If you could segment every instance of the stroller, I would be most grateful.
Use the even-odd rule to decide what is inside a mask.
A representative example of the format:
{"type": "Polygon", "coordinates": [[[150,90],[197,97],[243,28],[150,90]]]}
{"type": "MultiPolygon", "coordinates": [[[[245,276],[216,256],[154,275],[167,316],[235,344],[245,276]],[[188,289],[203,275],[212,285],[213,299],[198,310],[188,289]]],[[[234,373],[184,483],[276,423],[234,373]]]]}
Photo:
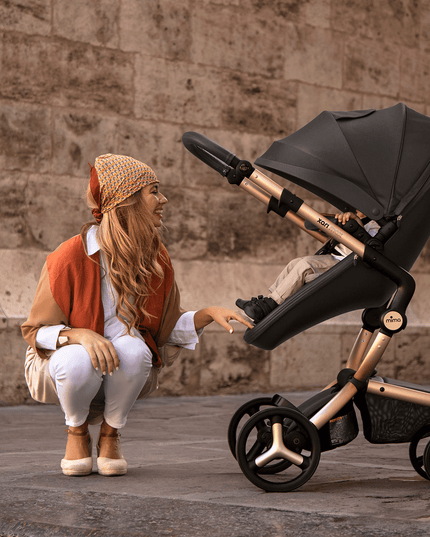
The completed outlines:
{"type": "Polygon", "coordinates": [[[285,492],[297,489],[310,479],[318,466],[321,453],[348,444],[358,435],[358,424],[354,403],[361,413],[364,437],[371,443],[410,443],[409,456],[415,471],[424,478],[430,480],[430,442],[420,442],[430,436],[430,388],[378,376],[375,368],[394,335],[407,327],[406,311],[415,290],[415,282],[409,271],[430,237],[430,118],[400,104],[386,109],[345,112],[324,112],[292,135],[273,143],[255,164],[312,192],[343,212],[359,210],[381,227],[373,238],[353,219],[343,225],[334,223],[254,167],[201,134],[190,132],[183,134],[183,143],[190,152],[236,185],[267,205],[267,210],[287,219],[322,242],[333,240],[348,247],[353,252],[326,272],[304,286],[245,333],[244,341],[261,349],[271,350],[303,331],[324,321],[353,310],[362,310],[362,326],[344,368],[330,385],[297,407],[280,395],[253,399],[238,409],[231,419],[228,432],[229,446],[243,473],[254,485],[266,491],[285,492]]]}

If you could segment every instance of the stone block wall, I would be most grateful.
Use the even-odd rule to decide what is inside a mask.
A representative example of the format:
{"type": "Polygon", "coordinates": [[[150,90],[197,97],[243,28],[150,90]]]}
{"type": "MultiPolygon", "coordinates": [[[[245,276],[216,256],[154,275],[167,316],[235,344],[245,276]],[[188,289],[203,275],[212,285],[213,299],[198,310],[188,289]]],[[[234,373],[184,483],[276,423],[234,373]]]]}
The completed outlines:
{"type": "MultiPolygon", "coordinates": [[[[25,0],[0,0],[0,341],[0,403],[19,403],[27,398],[22,378],[23,346],[18,327],[28,313],[44,258],[60,243],[80,231],[81,224],[91,218],[83,200],[90,164],[99,155],[108,152],[130,155],[154,167],[168,200],[165,240],[175,264],[186,308],[198,308],[210,303],[234,306],[235,298],[264,292],[282,266],[291,258],[315,252],[317,244],[241,191],[226,184],[219,175],[190,155],[181,144],[181,135],[190,129],[200,132],[251,162],[268,148],[272,141],[294,132],[322,111],[383,108],[401,101],[422,113],[429,113],[430,0],[370,0],[366,2],[333,0],[25,0]]],[[[201,394],[311,387],[325,383],[337,370],[354,338],[350,326],[341,320],[316,328],[270,353],[245,346],[240,329],[232,337],[211,326],[194,354],[187,352],[171,370],[162,373],[160,393],[201,394]]],[[[407,363],[424,364],[422,345],[428,338],[425,305],[417,302],[415,309],[421,313],[413,333],[396,346],[394,374],[408,378],[407,363]]],[[[330,207],[293,185],[286,185],[320,211],[330,207]]],[[[414,271],[427,282],[429,253],[425,249],[414,271]]]]}

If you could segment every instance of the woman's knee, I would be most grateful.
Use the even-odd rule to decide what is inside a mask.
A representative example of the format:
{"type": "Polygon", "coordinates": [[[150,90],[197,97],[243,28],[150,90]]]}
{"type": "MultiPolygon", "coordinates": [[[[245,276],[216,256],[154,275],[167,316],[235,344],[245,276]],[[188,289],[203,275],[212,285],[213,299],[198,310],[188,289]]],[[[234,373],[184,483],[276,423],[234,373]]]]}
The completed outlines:
{"type": "Polygon", "coordinates": [[[152,365],[152,353],[144,341],[136,337],[126,335],[117,339],[112,342],[118,354],[120,361],[120,368],[132,374],[136,374],[152,365]]]}
{"type": "Polygon", "coordinates": [[[50,357],[49,370],[50,374],[53,379],[57,379],[70,377],[79,378],[86,378],[90,375],[98,375],[92,364],[91,359],[88,353],[82,345],[74,344],[65,346],[59,349],[50,357]]]}

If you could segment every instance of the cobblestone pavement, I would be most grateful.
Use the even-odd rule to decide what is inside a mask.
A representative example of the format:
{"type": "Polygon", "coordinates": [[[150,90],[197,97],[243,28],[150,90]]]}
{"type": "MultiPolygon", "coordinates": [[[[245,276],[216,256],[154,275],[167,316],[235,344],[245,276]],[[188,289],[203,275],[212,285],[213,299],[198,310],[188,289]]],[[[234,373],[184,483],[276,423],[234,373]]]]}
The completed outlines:
{"type": "MultiPolygon", "coordinates": [[[[93,472],[90,476],[74,478],[64,476],[59,467],[66,441],[62,414],[58,406],[32,405],[0,408],[1,437],[0,442],[0,537],[151,536],[165,535],[178,537],[253,536],[346,536],[430,536],[430,482],[420,477],[410,463],[407,444],[374,445],[367,442],[361,434],[348,445],[322,454],[320,463],[314,476],[299,489],[288,493],[265,493],[246,479],[228,448],[226,433],[231,416],[242,403],[252,399],[255,395],[184,397],[153,398],[136,404],[123,431],[122,448],[130,468],[126,476],[107,478],[93,472]]],[[[282,394],[296,405],[308,398],[312,393],[282,394]]],[[[91,427],[95,436],[98,429],[91,427]]]]}

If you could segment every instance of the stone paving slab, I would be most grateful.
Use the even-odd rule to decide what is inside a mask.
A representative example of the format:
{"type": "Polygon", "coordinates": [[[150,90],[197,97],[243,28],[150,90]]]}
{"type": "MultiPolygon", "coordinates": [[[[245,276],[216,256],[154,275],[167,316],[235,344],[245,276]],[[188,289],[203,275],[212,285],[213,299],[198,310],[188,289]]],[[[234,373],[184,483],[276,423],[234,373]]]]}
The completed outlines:
{"type": "MultiPolygon", "coordinates": [[[[228,448],[226,433],[231,416],[242,403],[252,399],[255,395],[235,396],[183,397],[159,397],[137,402],[123,431],[122,448],[130,467],[127,476],[107,478],[94,473],[82,478],[68,478],[61,473],[59,463],[64,454],[65,436],[62,413],[58,407],[43,405],[27,405],[0,408],[1,435],[0,440],[0,537],[165,535],[190,537],[199,536],[253,536],[314,535],[318,536],[363,535],[423,536],[430,534],[429,495],[430,483],[416,474],[409,460],[407,444],[370,445],[361,434],[348,445],[322,454],[320,465],[310,481],[295,491],[288,493],[264,493],[245,478],[228,448]]],[[[283,394],[296,405],[310,397],[312,392],[283,394]]]]}

